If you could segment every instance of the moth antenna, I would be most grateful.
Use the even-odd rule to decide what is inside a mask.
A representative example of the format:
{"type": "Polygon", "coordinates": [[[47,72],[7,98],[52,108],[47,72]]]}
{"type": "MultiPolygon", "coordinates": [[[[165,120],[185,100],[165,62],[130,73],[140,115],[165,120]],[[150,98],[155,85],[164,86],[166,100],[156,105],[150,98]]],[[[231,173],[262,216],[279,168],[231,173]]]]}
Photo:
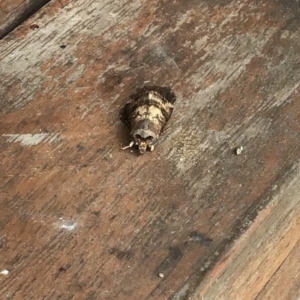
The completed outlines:
{"type": "Polygon", "coordinates": [[[122,144],[121,146],[121,150],[124,150],[130,148],[134,145],[134,144],[133,140],[128,146],[122,147],[122,144]]]}

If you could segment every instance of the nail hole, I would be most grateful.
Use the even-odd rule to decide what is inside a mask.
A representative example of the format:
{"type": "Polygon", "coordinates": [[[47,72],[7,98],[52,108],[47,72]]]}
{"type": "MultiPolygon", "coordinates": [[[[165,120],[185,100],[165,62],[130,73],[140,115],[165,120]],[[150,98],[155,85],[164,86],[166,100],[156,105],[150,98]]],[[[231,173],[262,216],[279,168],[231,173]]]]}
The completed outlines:
{"type": "Polygon", "coordinates": [[[61,272],[66,272],[71,266],[70,262],[69,264],[68,262],[66,265],[59,268],[58,271],[61,272]]]}
{"type": "Polygon", "coordinates": [[[66,269],[63,267],[61,267],[57,270],[60,272],[66,272],[66,269]]]}
{"type": "Polygon", "coordinates": [[[62,44],[64,45],[60,45],[61,50],[62,49],[65,49],[66,47],[66,45],[62,44]]]}
{"type": "Polygon", "coordinates": [[[30,25],[30,29],[32,30],[36,30],[39,29],[39,25],[35,24],[31,24],[33,25],[30,25]]]}

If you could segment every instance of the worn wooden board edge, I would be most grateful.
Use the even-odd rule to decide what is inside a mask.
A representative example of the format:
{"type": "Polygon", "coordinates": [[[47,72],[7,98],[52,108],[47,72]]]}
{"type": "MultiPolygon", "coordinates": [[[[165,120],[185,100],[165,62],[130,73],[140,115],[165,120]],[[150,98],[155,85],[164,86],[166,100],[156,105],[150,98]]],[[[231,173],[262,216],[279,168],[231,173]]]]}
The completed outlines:
{"type": "Polygon", "coordinates": [[[300,283],[299,279],[300,271],[300,240],[297,244],[272,277],[264,287],[255,300],[269,300],[276,299],[276,296],[279,295],[284,299],[296,300],[300,299],[300,283]]]}
{"type": "Polygon", "coordinates": [[[299,163],[293,169],[288,178],[287,182],[280,187],[278,192],[270,201],[259,213],[248,229],[237,239],[232,243],[214,266],[209,271],[204,279],[196,290],[195,294],[189,298],[194,300],[217,299],[243,299],[247,300],[256,299],[265,286],[283,263],[296,246],[300,239],[300,193],[299,189],[300,181],[300,167],[299,163]]]}
{"type": "Polygon", "coordinates": [[[26,0],[20,4],[16,4],[16,6],[13,5],[12,1],[9,1],[9,3],[12,8],[12,10],[5,12],[4,11],[4,16],[0,21],[0,39],[2,39],[20,25],[27,19],[35,13],[50,1],[51,0],[26,0]]]}

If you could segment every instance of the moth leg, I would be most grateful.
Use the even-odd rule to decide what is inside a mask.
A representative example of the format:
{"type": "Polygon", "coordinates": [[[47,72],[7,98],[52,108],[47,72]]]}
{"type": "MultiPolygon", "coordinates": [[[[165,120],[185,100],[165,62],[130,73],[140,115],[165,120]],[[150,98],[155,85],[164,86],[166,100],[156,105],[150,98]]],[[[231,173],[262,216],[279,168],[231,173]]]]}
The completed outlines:
{"type": "Polygon", "coordinates": [[[154,149],[154,145],[151,145],[150,148],[151,153],[154,149]]]}
{"type": "Polygon", "coordinates": [[[129,143],[131,144],[127,145],[129,146],[121,147],[121,150],[124,150],[130,148],[134,145],[134,142],[133,141],[129,143]]]}

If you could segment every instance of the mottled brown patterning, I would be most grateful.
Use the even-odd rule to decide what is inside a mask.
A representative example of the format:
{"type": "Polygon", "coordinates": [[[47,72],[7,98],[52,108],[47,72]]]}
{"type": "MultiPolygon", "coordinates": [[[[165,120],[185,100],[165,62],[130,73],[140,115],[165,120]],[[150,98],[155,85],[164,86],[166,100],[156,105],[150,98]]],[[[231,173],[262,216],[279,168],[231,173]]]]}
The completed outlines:
{"type": "Polygon", "coordinates": [[[130,97],[130,101],[126,103],[121,112],[121,120],[125,122],[129,128],[131,140],[130,145],[121,149],[126,149],[132,147],[133,145],[137,145],[140,153],[144,154],[148,148],[152,151],[154,150],[154,146],[157,142],[160,135],[167,122],[171,117],[176,99],[175,95],[170,88],[154,86],[146,86],[130,97]]]}

